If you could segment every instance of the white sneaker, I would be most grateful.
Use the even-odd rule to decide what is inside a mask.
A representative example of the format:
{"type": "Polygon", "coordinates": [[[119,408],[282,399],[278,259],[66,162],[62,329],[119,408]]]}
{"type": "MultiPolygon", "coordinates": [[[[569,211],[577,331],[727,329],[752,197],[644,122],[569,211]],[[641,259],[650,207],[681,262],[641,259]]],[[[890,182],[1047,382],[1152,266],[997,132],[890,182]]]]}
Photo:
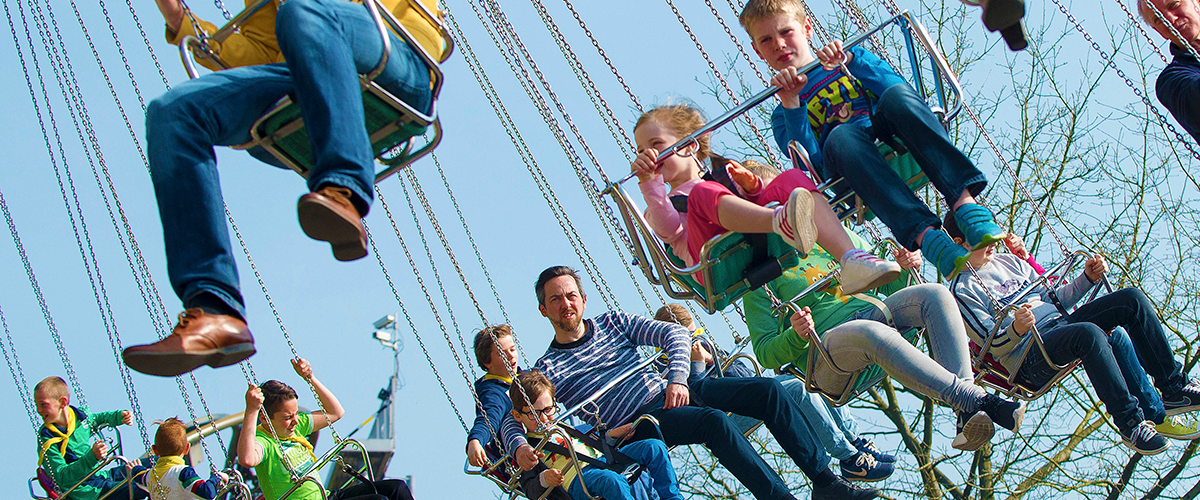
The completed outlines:
{"type": "Polygon", "coordinates": [[[861,252],[841,263],[840,281],[843,295],[851,295],[873,289],[896,280],[900,277],[902,271],[900,266],[894,262],[884,260],[865,252],[861,252]]]}
{"type": "Polygon", "coordinates": [[[813,214],[814,213],[813,196],[805,188],[796,188],[790,195],[786,203],[776,208],[772,220],[773,231],[781,236],[790,245],[799,250],[802,258],[806,257],[811,249],[816,245],[817,231],[813,214]]]}

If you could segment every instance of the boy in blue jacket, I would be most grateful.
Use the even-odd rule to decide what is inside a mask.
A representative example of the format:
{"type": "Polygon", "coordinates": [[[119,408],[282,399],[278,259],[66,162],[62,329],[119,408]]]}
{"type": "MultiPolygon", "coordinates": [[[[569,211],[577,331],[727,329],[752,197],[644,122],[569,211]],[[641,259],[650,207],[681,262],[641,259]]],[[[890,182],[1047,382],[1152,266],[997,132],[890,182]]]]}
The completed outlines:
{"type": "Polygon", "coordinates": [[[469,464],[476,467],[486,467],[489,461],[484,447],[491,442],[502,418],[513,409],[508,393],[512,381],[511,376],[519,371],[517,367],[517,353],[510,325],[504,324],[497,326],[485,328],[477,333],[474,340],[474,350],[477,362],[487,373],[475,382],[475,390],[481,405],[476,407],[476,418],[468,435],[467,452],[469,464]]]}
{"type": "Polygon", "coordinates": [[[845,51],[838,40],[813,53],[809,45],[814,30],[799,0],[749,0],[738,19],[750,36],[755,52],[779,73],[770,82],[781,89],[776,95],[782,103],[772,112],[772,130],[779,146],[785,150],[789,141],[797,140],[808,152],[813,165],[826,179],[841,176],[908,250],[921,250],[944,277],[953,278],[966,264],[969,253],[940,230],[941,221],[891,168],[876,148],[875,140],[899,139],[945,198],[973,249],[983,248],[1003,239],[1006,233],[995,223],[990,213],[973,199],[986,187],[987,178],[957,149],[922,97],[880,58],[859,46],[845,51]],[[819,59],[823,66],[806,75],[797,73],[799,69],[819,59]],[[858,77],[859,85],[846,72],[858,77]]]}

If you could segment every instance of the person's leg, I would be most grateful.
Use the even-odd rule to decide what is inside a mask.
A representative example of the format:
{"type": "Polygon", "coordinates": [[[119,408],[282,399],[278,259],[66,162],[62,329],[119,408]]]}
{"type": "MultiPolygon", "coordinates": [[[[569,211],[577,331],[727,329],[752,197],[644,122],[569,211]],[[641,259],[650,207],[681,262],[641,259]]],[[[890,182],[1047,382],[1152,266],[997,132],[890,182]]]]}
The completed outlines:
{"type": "Polygon", "coordinates": [[[572,480],[567,490],[571,497],[575,500],[589,500],[588,494],[595,497],[601,497],[607,500],[632,500],[633,497],[628,483],[622,475],[606,469],[586,465],[572,480]],[[582,478],[583,485],[579,484],[582,478]]]}
{"type": "Polygon", "coordinates": [[[1143,414],[1144,418],[1157,424],[1163,423],[1166,416],[1163,404],[1158,392],[1154,388],[1125,329],[1121,327],[1115,327],[1108,335],[1108,342],[1112,351],[1115,359],[1130,392],[1138,401],[1143,414]]]}
{"type": "MultiPolygon", "coordinates": [[[[903,331],[913,328],[925,328],[931,357],[960,379],[969,382],[974,381],[968,345],[968,338],[960,311],[951,292],[944,285],[929,283],[910,286],[898,291],[885,299],[884,303],[892,314],[893,322],[898,330],[903,331]]],[[[862,318],[885,322],[885,318],[879,310],[874,310],[862,318]]]]}
{"type": "Polygon", "coordinates": [[[773,202],[786,203],[794,190],[798,188],[808,191],[813,200],[813,217],[817,230],[817,242],[828,252],[839,259],[848,252],[855,248],[848,236],[846,230],[832,210],[824,196],[818,191],[816,186],[806,172],[798,169],[790,169],[783,172],[764,187],[757,197],[757,204],[764,205],[773,202]]]}
{"type": "Polygon", "coordinates": [[[853,457],[858,451],[848,440],[828,410],[823,397],[806,391],[803,381],[791,375],[780,375],[775,377],[780,383],[786,392],[795,402],[811,430],[821,441],[829,456],[840,461],[853,457]]]}
{"type": "Polygon", "coordinates": [[[618,450],[644,466],[644,473],[651,476],[654,488],[658,493],[660,500],[682,500],[677,478],[669,457],[668,449],[663,441],[656,439],[647,439],[631,443],[618,450]]]}
{"type": "Polygon", "coordinates": [[[658,419],[664,443],[669,446],[696,444],[704,444],[725,468],[746,487],[757,500],[769,500],[793,498],[788,487],[774,470],[770,468],[722,411],[706,407],[687,406],[667,410],[659,409],[649,413],[658,419]]]}
{"type": "MultiPolygon", "coordinates": [[[[295,93],[312,146],[314,167],[308,178],[310,191],[316,191],[326,183],[350,189],[355,194],[354,205],[361,215],[365,215],[373,198],[374,163],[370,140],[364,127],[364,116],[359,76],[373,70],[382,56],[383,44],[378,29],[365,6],[336,0],[303,0],[281,4],[276,21],[276,36],[295,83],[295,93]]],[[[387,65],[375,82],[418,110],[428,110],[430,103],[429,72],[412,48],[394,35],[389,35],[391,48],[387,65]]]]}
{"type": "MultiPolygon", "coordinates": [[[[1130,393],[1114,357],[1104,330],[1095,324],[1079,322],[1062,325],[1041,333],[1044,344],[1052,362],[1061,366],[1080,359],[1098,398],[1102,401],[1117,426],[1123,432],[1134,427],[1144,420],[1137,401],[1130,393]]],[[[1017,376],[1024,380],[1034,382],[1050,380],[1058,371],[1048,364],[1035,346],[1018,370],[1017,376]]]]}

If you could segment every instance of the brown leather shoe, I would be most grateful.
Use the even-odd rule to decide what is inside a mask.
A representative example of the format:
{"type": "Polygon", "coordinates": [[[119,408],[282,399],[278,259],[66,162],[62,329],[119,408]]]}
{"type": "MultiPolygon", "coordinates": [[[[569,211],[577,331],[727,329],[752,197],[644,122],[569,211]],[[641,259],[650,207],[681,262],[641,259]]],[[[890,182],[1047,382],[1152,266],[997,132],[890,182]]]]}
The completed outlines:
{"type": "Polygon", "coordinates": [[[309,193],[301,197],[298,202],[298,216],[301,229],[311,238],[330,243],[335,258],[340,261],[351,261],[367,256],[366,234],[361,223],[361,216],[350,201],[351,191],[345,187],[326,186],[316,191],[309,193]]]}
{"type": "Polygon", "coordinates": [[[179,314],[179,322],[174,328],[172,334],[153,344],[132,346],[123,350],[123,360],[128,367],[144,374],[162,376],[178,376],[206,364],[213,367],[221,367],[237,363],[256,353],[251,334],[243,321],[233,316],[207,313],[196,307],[179,314]]]}

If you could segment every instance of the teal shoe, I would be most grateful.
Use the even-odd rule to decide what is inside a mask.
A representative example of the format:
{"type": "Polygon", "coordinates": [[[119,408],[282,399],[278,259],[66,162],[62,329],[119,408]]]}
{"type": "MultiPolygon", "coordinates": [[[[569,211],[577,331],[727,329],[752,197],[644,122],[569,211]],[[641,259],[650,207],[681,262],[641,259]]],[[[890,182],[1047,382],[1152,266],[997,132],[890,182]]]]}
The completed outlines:
{"type": "Polygon", "coordinates": [[[969,260],[970,253],[962,246],[957,244],[944,231],[936,229],[930,229],[925,235],[921,246],[921,250],[925,257],[936,266],[939,273],[948,280],[953,279],[965,266],[969,260]]]}
{"type": "Polygon", "coordinates": [[[954,213],[955,221],[959,228],[966,237],[973,250],[981,249],[1001,241],[1007,236],[1006,232],[994,222],[994,218],[988,209],[978,204],[968,203],[957,208],[954,213]]]}

